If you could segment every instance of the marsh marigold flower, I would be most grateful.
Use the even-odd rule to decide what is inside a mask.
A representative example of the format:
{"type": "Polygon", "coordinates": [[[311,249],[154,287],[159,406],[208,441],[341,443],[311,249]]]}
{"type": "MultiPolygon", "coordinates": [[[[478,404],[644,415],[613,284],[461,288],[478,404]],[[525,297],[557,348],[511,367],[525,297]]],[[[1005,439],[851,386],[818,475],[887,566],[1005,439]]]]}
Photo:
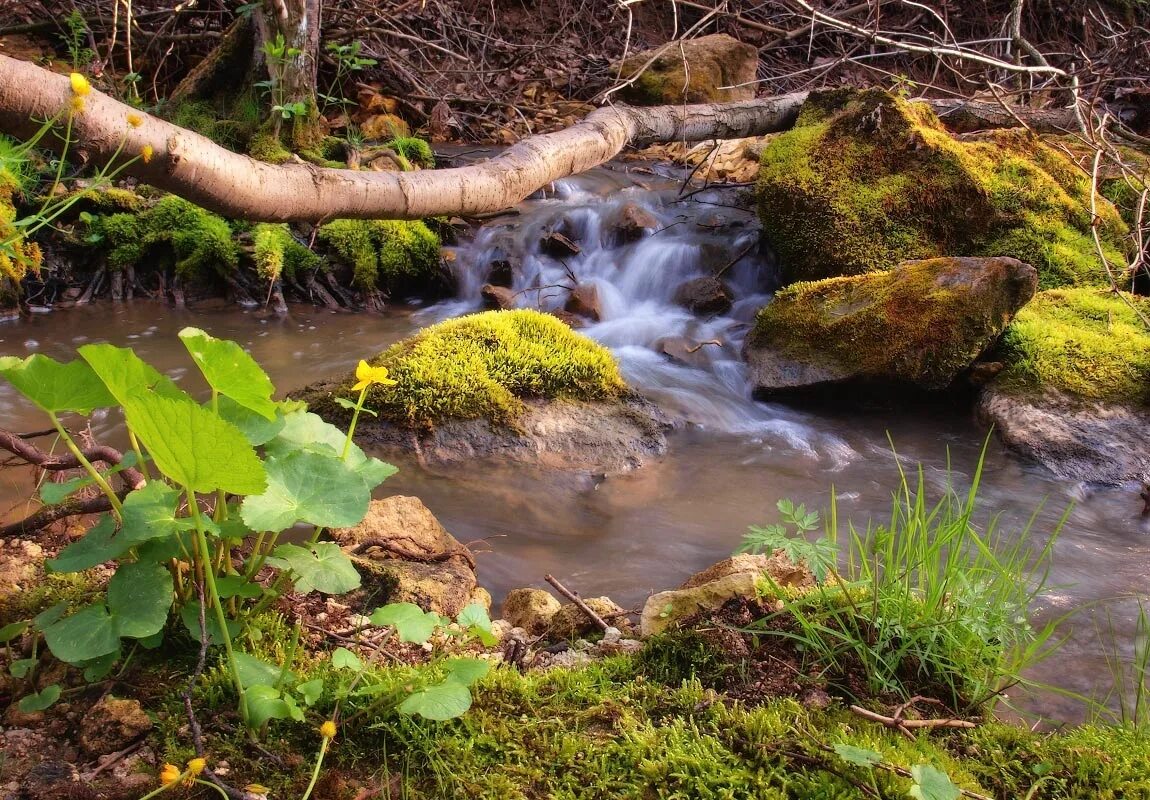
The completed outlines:
{"type": "Polygon", "coordinates": [[[397,382],[388,378],[388,371],[386,367],[372,367],[364,360],[360,360],[356,370],[355,375],[357,382],[352,388],[353,391],[361,391],[374,384],[386,386],[394,386],[397,382]]]}
{"type": "Polygon", "coordinates": [[[79,73],[73,72],[70,76],[71,87],[74,94],[81,97],[88,95],[91,90],[91,86],[86,77],[79,73]]]}
{"type": "Polygon", "coordinates": [[[144,163],[149,163],[153,156],[154,151],[151,145],[144,145],[141,150],[141,157],[144,163]]]}
{"type": "Polygon", "coordinates": [[[206,765],[206,758],[192,758],[187,763],[187,769],[191,776],[197,776],[202,773],[206,765]]]}
{"type": "Polygon", "coordinates": [[[143,121],[143,117],[139,114],[135,112],[129,112],[126,116],[126,120],[129,126],[133,128],[139,127],[143,121]]]}
{"type": "Polygon", "coordinates": [[[331,739],[335,737],[336,733],[336,722],[329,720],[322,723],[319,729],[321,736],[325,739],[331,739]]]}
{"type": "Polygon", "coordinates": [[[175,783],[182,776],[182,772],[176,765],[165,763],[160,773],[160,782],[165,786],[175,783]]]}

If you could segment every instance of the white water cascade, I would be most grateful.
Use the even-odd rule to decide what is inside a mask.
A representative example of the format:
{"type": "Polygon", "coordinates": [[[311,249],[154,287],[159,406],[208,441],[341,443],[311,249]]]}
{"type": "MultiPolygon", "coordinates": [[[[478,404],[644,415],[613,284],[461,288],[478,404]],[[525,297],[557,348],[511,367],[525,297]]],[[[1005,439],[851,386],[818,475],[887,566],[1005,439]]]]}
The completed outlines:
{"type": "Polygon", "coordinates": [[[425,311],[428,322],[479,310],[484,304],[482,288],[491,278],[493,265],[504,264],[516,307],[561,311],[575,285],[593,286],[598,300],[598,321],[586,319],[580,331],[613,349],[628,383],[683,423],[713,432],[760,438],[767,445],[790,449],[833,468],[848,463],[856,454],[842,438],[808,424],[806,415],[778,405],[753,401],[740,351],[757,310],[769,301],[778,280],[773,258],[761,245],[755,213],[735,206],[731,190],[709,190],[679,197],[680,181],[643,175],[642,182],[622,171],[601,169],[556,183],[547,194],[521,204],[518,215],[498,218],[478,229],[473,240],[453,249],[457,297],[425,311]],[[676,292],[685,282],[708,276],[719,276],[733,299],[730,309],[722,314],[700,315],[675,302],[676,292]],[[557,253],[542,240],[557,231],[577,245],[579,253],[557,253]],[[638,215],[647,223],[643,229],[624,221],[638,215]]]}

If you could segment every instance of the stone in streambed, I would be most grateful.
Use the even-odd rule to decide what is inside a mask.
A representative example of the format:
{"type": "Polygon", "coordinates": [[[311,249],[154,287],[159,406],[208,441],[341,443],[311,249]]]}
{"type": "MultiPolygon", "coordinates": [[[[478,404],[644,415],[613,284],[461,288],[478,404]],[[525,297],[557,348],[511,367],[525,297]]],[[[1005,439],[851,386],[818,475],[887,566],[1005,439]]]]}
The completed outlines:
{"type": "Polygon", "coordinates": [[[501,617],[515,627],[522,629],[532,636],[540,636],[548,630],[554,617],[561,607],[561,603],[546,590],[531,588],[519,588],[509,592],[502,606],[501,617]]]}
{"type": "Polygon", "coordinates": [[[483,302],[485,308],[496,310],[507,310],[515,307],[516,295],[510,288],[491,284],[485,284],[481,289],[481,295],[483,302]]]}
{"type": "Polygon", "coordinates": [[[563,309],[572,314],[590,319],[595,322],[601,321],[602,306],[598,288],[593,284],[581,284],[572,289],[563,309]]]}
{"type": "Polygon", "coordinates": [[[758,53],[756,48],[725,34],[713,34],[679,42],[653,50],[638,52],[621,63],[621,77],[625,80],[637,76],[637,80],[620,90],[620,97],[635,105],[676,105],[696,103],[726,102],[754,99],[758,53]]]}
{"type": "Polygon", "coordinates": [[[717,610],[734,598],[757,598],[759,585],[766,576],[778,587],[804,589],[815,585],[814,575],[803,565],[793,563],[780,552],[770,556],[762,555],[740,554],[724,560],[689,578],[679,589],[661,592],[651,596],[646,602],[641,615],[640,630],[643,637],[651,636],[666,630],[678,621],[702,612],[717,610]]]}
{"type": "Polygon", "coordinates": [[[723,314],[731,309],[733,297],[726,285],[717,277],[705,276],[686,281],[677,288],[673,298],[675,303],[698,315],[708,316],[723,314]]]}
{"type": "Polygon", "coordinates": [[[1035,268],[1011,258],[939,258],[905,262],[893,270],[791,285],[777,294],[760,312],[744,347],[755,391],[761,396],[774,397],[806,392],[848,382],[893,387],[908,385],[931,391],[945,389],[997,339],[1019,308],[1033,297],[1038,280],[1035,268]]]}

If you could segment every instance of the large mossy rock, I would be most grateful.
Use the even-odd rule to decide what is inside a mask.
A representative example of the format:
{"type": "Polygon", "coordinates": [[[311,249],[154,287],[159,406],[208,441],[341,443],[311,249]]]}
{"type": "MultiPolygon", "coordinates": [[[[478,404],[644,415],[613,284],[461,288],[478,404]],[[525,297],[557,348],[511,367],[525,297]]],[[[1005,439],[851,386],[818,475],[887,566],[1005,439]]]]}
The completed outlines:
{"type": "Polygon", "coordinates": [[[716,34],[676,43],[656,56],[654,51],[644,51],[630,57],[622,63],[621,78],[628,79],[643,70],[636,81],[619,92],[622,99],[636,105],[669,105],[747,100],[754,98],[758,53],[754,46],[742,43],[727,34],[716,34]]]}
{"type": "MultiPolygon", "coordinates": [[[[366,404],[379,418],[360,417],[358,434],[378,444],[415,453],[427,466],[443,466],[487,457],[554,468],[615,473],[626,471],[665,451],[667,425],[658,410],[629,391],[609,350],[575,331],[553,316],[530,310],[486,312],[449,320],[425,329],[370,360],[373,365],[386,367],[395,386],[372,386],[366,404]]],[[[296,393],[320,416],[339,423],[347,423],[351,412],[338,401],[356,399],[353,374],[339,379],[314,384],[296,393]]]]}
{"type": "Polygon", "coordinates": [[[1038,278],[1033,267],[1011,258],[940,258],[905,262],[893,270],[794,284],[781,291],[760,313],[744,347],[754,388],[762,395],[775,396],[812,390],[848,381],[881,384],[911,384],[930,391],[945,388],[999,337],[1014,315],[1034,294],[1038,278]]]}
{"type": "MultiPolygon", "coordinates": [[[[886,269],[905,259],[944,256],[1012,256],[1037,268],[1040,288],[1103,284],[1107,279],[1093,240],[1089,177],[1064,156],[1022,130],[1003,130],[958,138],[947,133],[928,105],[903,100],[877,90],[839,90],[811,94],[793,130],[780,134],[763,151],[757,197],[766,236],[778,253],[787,282],[866,273],[886,269]]],[[[1099,197],[1097,227],[1106,257],[1117,267],[1124,263],[1123,239],[1128,229],[1111,203],[1099,197]]]]}
{"type": "Polygon", "coordinates": [[[1018,314],[1001,339],[996,356],[1005,366],[995,381],[984,390],[979,402],[979,413],[1011,448],[1041,463],[1061,478],[1108,484],[1150,480],[1150,330],[1144,320],[1150,318],[1150,302],[1146,298],[1094,289],[1066,289],[1041,292],[1018,314]]]}

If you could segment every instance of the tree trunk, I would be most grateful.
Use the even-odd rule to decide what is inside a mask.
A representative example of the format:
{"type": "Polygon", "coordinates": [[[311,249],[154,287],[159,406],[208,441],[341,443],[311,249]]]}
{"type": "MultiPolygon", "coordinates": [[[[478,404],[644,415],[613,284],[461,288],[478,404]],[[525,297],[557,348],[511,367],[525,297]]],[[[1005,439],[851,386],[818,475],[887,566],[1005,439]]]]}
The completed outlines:
{"type": "Polygon", "coordinates": [[[321,0],[266,0],[256,15],[257,44],[263,55],[272,84],[272,132],[291,149],[297,151],[313,147],[324,135],[319,118],[317,99],[317,79],[320,54],[321,0]],[[283,109],[289,110],[286,118],[283,109]]]}
{"type": "MultiPolygon", "coordinates": [[[[585,171],[617,155],[627,145],[742,137],[789,129],[807,95],[799,93],[767,100],[679,107],[600,109],[565,131],[530,137],[484,163],[453,169],[397,173],[318,168],[304,163],[268,164],[224,149],[207,138],[138,111],[93,90],[72,125],[82,159],[101,165],[116,156],[134,158],[151,149],[151,157],[131,162],[124,172],[228,217],[268,221],[317,221],[338,218],[418,219],[443,214],[474,214],[503,210],[559,178],[585,171]],[[145,117],[137,128],[127,125],[128,114],[145,117]]],[[[0,131],[27,139],[40,127],[38,122],[66,112],[72,97],[69,78],[0,54],[0,131]]]]}

